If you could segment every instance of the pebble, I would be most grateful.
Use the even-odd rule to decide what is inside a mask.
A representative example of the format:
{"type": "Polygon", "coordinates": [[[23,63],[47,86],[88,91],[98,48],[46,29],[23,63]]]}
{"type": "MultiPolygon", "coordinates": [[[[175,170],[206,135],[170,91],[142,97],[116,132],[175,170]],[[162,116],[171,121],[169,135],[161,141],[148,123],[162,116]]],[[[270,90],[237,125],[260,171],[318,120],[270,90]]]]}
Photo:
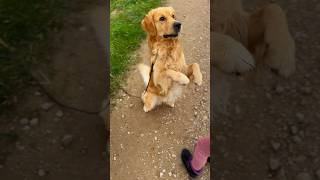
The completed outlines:
{"type": "Polygon", "coordinates": [[[294,135],[298,133],[298,128],[295,126],[291,126],[290,130],[293,135],[294,135]]]}
{"type": "Polygon", "coordinates": [[[281,94],[284,90],[285,89],[281,86],[280,85],[276,86],[276,89],[275,89],[278,94],[281,94]]]}
{"type": "Polygon", "coordinates": [[[271,144],[274,151],[278,151],[281,145],[279,142],[271,141],[271,144]]]}
{"type": "Polygon", "coordinates": [[[274,158],[271,158],[269,161],[269,166],[270,170],[275,171],[279,170],[281,166],[279,160],[274,158]]]}
{"type": "Polygon", "coordinates": [[[304,115],[301,113],[297,113],[296,116],[299,120],[304,120],[304,115]]]}
{"type": "Polygon", "coordinates": [[[61,141],[62,141],[62,145],[65,147],[69,146],[73,141],[74,140],[74,136],[69,134],[68,134],[64,136],[61,141]]]}
{"type": "Polygon", "coordinates": [[[39,122],[38,118],[33,118],[32,120],[31,118],[30,125],[33,126],[34,126],[38,124],[39,122]]]}
{"type": "Polygon", "coordinates": [[[45,176],[46,174],[46,173],[43,169],[39,169],[38,171],[38,175],[41,177],[45,176]]]}
{"type": "Polygon", "coordinates": [[[42,109],[47,111],[48,110],[54,105],[51,103],[45,102],[47,103],[43,103],[41,106],[42,109]]]}
{"type": "Polygon", "coordinates": [[[162,177],[163,177],[164,173],[160,172],[159,176],[162,177]]]}
{"type": "Polygon", "coordinates": [[[25,125],[27,125],[29,122],[30,121],[26,118],[22,118],[20,121],[20,124],[25,125]]]}
{"type": "Polygon", "coordinates": [[[303,172],[304,173],[300,173],[296,176],[295,180],[312,180],[313,179],[309,173],[303,172]]]}
{"type": "Polygon", "coordinates": [[[27,131],[30,130],[30,126],[27,125],[23,127],[23,130],[27,131]]]}
{"type": "Polygon", "coordinates": [[[52,120],[55,122],[59,122],[60,120],[61,119],[56,117],[52,120]]]}
{"type": "Polygon", "coordinates": [[[36,96],[41,96],[42,94],[38,91],[37,91],[33,94],[36,96]]]}
{"type": "Polygon", "coordinates": [[[239,106],[237,105],[235,108],[235,112],[238,116],[241,112],[241,110],[239,106]]]}
{"type": "Polygon", "coordinates": [[[134,105],[135,104],[130,104],[129,106],[131,109],[134,105]]]}
{"type": "Polygon", "coordinates": [[[59,110],[56,112],[56,116],[60,118],[62,118],[64,115],[63,111],[59,110]]]}
{"type": "Polygon", "coordinates": [[[320,169],[318,169],[315,173],[316,176],[318,180],[320,180],[320,169]]]}

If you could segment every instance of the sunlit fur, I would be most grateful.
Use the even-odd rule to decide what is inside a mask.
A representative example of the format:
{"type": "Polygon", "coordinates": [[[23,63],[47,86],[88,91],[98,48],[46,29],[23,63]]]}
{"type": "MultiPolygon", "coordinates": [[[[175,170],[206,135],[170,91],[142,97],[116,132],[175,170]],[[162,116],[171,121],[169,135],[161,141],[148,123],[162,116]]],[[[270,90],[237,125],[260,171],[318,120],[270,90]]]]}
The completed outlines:
{"type": "Polygon", "coordinates": [[[199,65],[196,63],[188,65],[186,63],[182,47],[179,38],[179,36],[170,38],[164,38],[164,35],[168,35],[176,33],[172,25],[177,21],[175,17],[175,10],[171,7],[160,7],[150,11],[144,18],[141,23],[142,28],[147,34],[147,38],[149,50],[147,56],[148,60],[148,64],[139,64],[138,67],[146,87],[149,81],[150,65],[154,63],[153,71],[147,91],[142,93],[142,100],[144,104],[143,108],[146,113],[151,110],[156,106],[165,103],[173,108],[176,100],[181,94],[184,86],[186,86],[192,80],[198,85],[202,85],[202,76],[199,65]],[[165,18],[165,21],[160,21],[161,16],[165,18]]]}

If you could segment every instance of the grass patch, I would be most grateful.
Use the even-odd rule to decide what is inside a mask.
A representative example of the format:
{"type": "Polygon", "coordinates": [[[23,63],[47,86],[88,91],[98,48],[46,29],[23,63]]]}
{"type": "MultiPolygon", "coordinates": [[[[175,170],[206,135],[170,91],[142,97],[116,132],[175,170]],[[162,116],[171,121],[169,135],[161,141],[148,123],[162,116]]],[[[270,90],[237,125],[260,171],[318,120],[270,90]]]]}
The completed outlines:
{"type": "Polygon", "coordinates": [[[49,30],[57,30],[61,28],[62,16],[65,12],[66,6],[65,0],[0,0],[0,62],[0,112],[9,107],[12,103],[12,97],[21,93],[31,79],[31,70],[33,65],[40,63],[45,59],[40,58],[44,53],[40,50],[45,46],[49,30]]]}
{"type": "Polygon", "coordinates": [[[143,38],[145,38],[145,34],[141,28],[140,23],[143,18],[149,10],[158,6],[162,4],[162,0],[151,0],[147,1],[143,0],[111,0],[111,4],[110,31],[110,49],[111,53],[110,70],[110,91],[113,95],[119,87],[121,82],[122,82],[124,73],[127,71],[129,66],[132,65],[133,61],[131,57],[132,53],[138,48],[143,38]]]}

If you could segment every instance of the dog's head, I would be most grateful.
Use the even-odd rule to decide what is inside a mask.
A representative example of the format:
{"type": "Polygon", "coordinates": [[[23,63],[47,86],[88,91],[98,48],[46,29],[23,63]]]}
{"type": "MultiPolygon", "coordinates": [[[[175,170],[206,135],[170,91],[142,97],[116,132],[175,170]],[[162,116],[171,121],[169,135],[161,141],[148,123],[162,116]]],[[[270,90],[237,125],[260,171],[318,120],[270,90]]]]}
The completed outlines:
{"type": "Polygon", "coordinates": [[[149,12],[144,18],[141,23],[142,29],[146,32],[151,36],[156,36],[167,39],[170,38],[177,38],[181,29],[181,24],[180,22],[176,20],[175,13],[174,9],[171,7],[160,7],[149,11],[149,12]]]}

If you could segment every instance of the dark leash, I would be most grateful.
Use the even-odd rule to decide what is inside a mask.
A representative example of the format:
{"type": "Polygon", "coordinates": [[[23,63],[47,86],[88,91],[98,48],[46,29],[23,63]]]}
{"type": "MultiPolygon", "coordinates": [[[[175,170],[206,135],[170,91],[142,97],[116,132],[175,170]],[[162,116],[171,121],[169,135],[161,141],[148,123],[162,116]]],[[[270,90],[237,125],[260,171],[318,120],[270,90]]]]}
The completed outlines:
{"type": "Polygon", "coordinates": [[[156,56],[153,62],[151,62],[151,69],[149,73],[149,80],[144,92],[145,93],[146,93],[150,84],[151,80],[151,78],[153,71],[154,64],[155,64],[158,57],[158,49],[156,55],[156,56]]]}

